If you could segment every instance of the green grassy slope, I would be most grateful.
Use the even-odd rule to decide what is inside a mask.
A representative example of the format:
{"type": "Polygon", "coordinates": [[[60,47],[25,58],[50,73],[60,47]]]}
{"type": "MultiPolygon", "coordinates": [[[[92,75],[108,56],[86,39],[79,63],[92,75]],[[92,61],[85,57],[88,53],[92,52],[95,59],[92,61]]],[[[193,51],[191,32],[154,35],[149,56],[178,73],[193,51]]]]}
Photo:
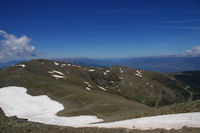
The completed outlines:
{"type": "Polygon", "coordinates": [[[147,106],[134,101],[132,101],[120,96],[100,90],[92,81],[87,71],[76,66],[74,66],[67,68],[62,68],[54,65],[54,63],[50,61],[44,61],[46,65],[42,65],[40,61],[30,61],[32,62],[24,63],[26,67],[15,66],[1,72],[0,75],[0,87],[9,86],[22,86],[27,88],[29,94],[34,95],[47,95],[51,98],[62,103],[65,107],[65,109],[57,114],[64,116],[79,115],[96,115],[100,118],[107,120],[112,120],[113,118],[118,119],[123,119],[123,116],[119,116],[112,112],[124,111],[124,112],[132,110],[132,113],[141,111],[145,110],[149,108],[147,106]],[[66,76],[66,79],[56,79],[47,72],[51,70],[55,70],[63,72],[66,76]],[[87,85],[83,83],[87,81],[91,83],[93,87],[91,92],[86,89],[87,85]],[[71,72],[69,74],[64,70],[66,69],[71,72]]]}
{"type": "MultiPolygon", "coordinates": [[[[200,73],[192,72],[177,73],[167,74],[138,70],[141,73],[142,77],[136,76],[137,70],[131,68],[119,66],[112,66],[104,69],[87,67],[85,66],[68,65],[67,63],[58,62],[60,65],[55,65],[54,61],[46,60],[32,60],[32,61],[20,63],[27,65],[23,67],[17,65],[0,71],[0,87],[13,86],[21,86],[27,88],[30,95],[47,95],[51,98],[61,103],[65,106],[65,109],[59,112],[58,115],[63,116],[90,115],[95,115],[105,120],[106,122],[154,115],[178,113],[193,112],[200,111],[200,101],[190,101],[199,99],[199,77],[200,73]],[[64,79],[57,79],[48,72],[53,70],[54,70],[64,73],[64,79]],[[90,87],[91,91],[87,90],[86,87],[90,87]],[[102,86],[106,91],[101,89],[102,86]],[[94,69],[96,71],[88,71],[94,69]],[[85,82],[89,83],[88,86],[85,82]],[[64,66],[61,64],[67,64],[64,66]]],[[[117,132],[121,133],[134,132],[180,132],[199,132],[199,129],[189,128],[185,128],[177,131],[173,130],[168,131],[162,130],[144,131],[121,129],[108,129],[86,128],[78,128],[78,129],[66,127],[53,126],[30,122],[14,117],[9,118],[5,116],[1,109],[0,114],[0,132],[58,132],[70,132],[68,133],[77,132],[97,132],[101,133],[110,132],[117,132]]]]}
{"type": "Polygon", "coordinates": [[[188,85],[187,90],[191,92],[192,94],[192,100],[199,99],[200,99],[200,71],[188,71],[186,72],[181,72],[173,73],[172,75],[175,79],[188,85]]]}
{"type": "Polygon", "coordinates": [[[144,112],[147,110],[153,110],[153,107],[157,107],[177,103],[186,102],[190,97],[190,92],[184,89],[186,85],[177,81],[172,79],[169,75],[165,74],[145,71],[140,70],[142,77],[136,76],[137,70],[126,67],[114,66],[102,69],[83,66],[68,65],[67,63],[58,62],[60,65],[55,65],[54,61],[46,60],[32,60],[32,61],[21,63],[26,65],[26,67],[22,67],[17,65],[0,71],[0,87],[11,86],[21,86],[27,88],[30,95],[47,95],[51,98],[62,103],[66,108],[57,114],[63,116],[88,115],[96,115],[100,118],[102,118],[106,121],[111,121],[125,119],[135,115],[139,112],[144,112]],[[47,72],[52,70],[61,71],[66,77],[62,79],[57,79],[47,72]],[[89,82],[91,91],[87,90],[88,85],[83,82],[89,82]],[[106,91],[102,90],[99,86],[104,87],[106,91]],[[95,71],[90,71],[91,69],[95,69],[95,71]],[[67,64],[64,66],[61,64],[67,64]]]}

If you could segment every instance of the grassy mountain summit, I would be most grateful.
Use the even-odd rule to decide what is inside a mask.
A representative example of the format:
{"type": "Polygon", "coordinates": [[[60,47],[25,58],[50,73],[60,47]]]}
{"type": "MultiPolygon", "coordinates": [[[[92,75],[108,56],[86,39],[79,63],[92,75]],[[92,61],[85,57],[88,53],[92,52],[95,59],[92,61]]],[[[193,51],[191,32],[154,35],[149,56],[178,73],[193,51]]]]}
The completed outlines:
{"type": "Polygon", "coordinates": [[[81,66],[48,60],[33,60],[28,62],[24,62],[11,67],[0,72],[0,87],[9,86],[22,86],[27,88],[30,95],[42,95],[44,94],[57,101],[62,103],[66,108],[57,114],[62,116],[81,115],[95,115],[108,121],[123,119],[133,115],[138,112],[142,112],[148,109],[150,110],[156,107],[185,102],[192,99],[193,101],[199,97],[191,97],[192,90],[188,89],[188,85],[178,80],[171,75],[134,69],[120,66],[112,66],[104,69],[100,68],[81,66]]]}
{"type": "MultiPolygon", "coordinates": [[[[199,71],[191,72],[161,73],[147,71],[135,69],[123,66],[111,66],[106,68],[102,68],[82,66],[49,60],[32,60],[28,62],[23,62],[16,65],[0,71],[0,87],[13,86],[21,86],[27,88],[27,93],[34,96],[39,95],[47,95],[52,99],[57,101],[63,104],[65,108],[56,115],[63,116],[94,115],[105,120],[105,122],[114,121],[146,116],[150,116],[164,114],[182,113],[189,112],[195,112],[200,110],[199,101],[198,101],[200,93],[199,88],[199,71]]],[[[0,121],[4,125],[6,124],[7,118],[2,117],[4,121],[0,121]]],[[[19,121],[12,118],[8,118],[8,121],[19,121]]],[[[22,123],[27,123],[23,121],[22,123]]]]}

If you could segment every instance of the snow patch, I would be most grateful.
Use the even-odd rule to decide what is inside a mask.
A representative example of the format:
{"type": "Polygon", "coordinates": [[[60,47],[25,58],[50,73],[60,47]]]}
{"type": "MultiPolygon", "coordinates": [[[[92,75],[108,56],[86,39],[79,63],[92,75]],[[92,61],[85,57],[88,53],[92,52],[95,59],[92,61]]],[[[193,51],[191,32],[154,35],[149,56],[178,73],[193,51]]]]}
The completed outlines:
{"type": "MultiPolygon", "coordinates": [[[[110,128],[120,128],[137,129],[144,130],[159,129],[157,128],[170,130],[171,129],[180,129],[184,127],[184,126],[188,127],[192,127],[199,128],[200,126],[200,112],[188,113],[173,114],[165,115],[161,115],[149,117],[138,118],[113,122],[104,123],[96,123],[104,121],[99,119],[95,116],[87,116],[87,115],[71,117],[62,117],[55,115],[60,111],[64,109],[64,106],[60,103],[56,101],[52,100],[46,95],[34,96],[27,94],[27,90],[22,87],[18,87],[12,86],[10,87],[6,87],[0,88],[0,106],[4,112],[6,116],[10,117],[15,116],[19,118],[27,119],[29,121],[61,126],[80,127],[87,127],[110,128]],[[97,124],[91,124],[95,123],[97,124]]],[[[87,88],[88,90],[91,88],[87,88]]]]}
{"type": "Polygon", "coordinates": [[[141,75],[142,73],[138,70],[136,70],[137,73],[141,75]]]}
{"type": "Polygon", "coordinates": [[[89,84],[88,83],[88,87],[92,88],[93,87],[89,84]]]}
{"type": "Polygon", "coordinates": [[[59,64],[60,63],[54,62],[54,63],[57,67],[59,64]]]}
{"type": "Polygon", "coordinates": [[[149,117],[138,118],[127,120],[118,121],[114,122],[104,123],[95,124],[91,124],[90,127],[109,128],[124,128],[135,129],[146,130],[159,129],[157,128],[164,129],[168,129],[166,130],[175,129],[180,129],[184,127],[184,126],[191,127],[200,127],[200,112],[197,112],[193,113],[182,113],[178,114],[162,115],[155,116],[149,117]]]}
{"type": "Polygon", "coordinates": [[[104,73],[104,75],[108,75],[106,74],[110,72],[110,70],[106,70],[104,73]]]}
{"type": "Polygon", "coordinates": [[[65,75],[63,73],[55,70],[51,70],[53,71],[47,71],[50,73],[56,73],[61,75],[65,75]]]}
{"type": "Polygon", "coordinates": [[[47,72],[50,73],[52,77],[55,77],[56,79],[65,78],[65,75],[61,72],[54,70],[50,71],[47,72]],[[59,74],[59,75],[58,76],[58,74],[59,74]]]}
{"type": "Polygon", "coordinates": [[[110,70],[106,70],[106,73],[110,72],[110,70]]]}
{"type": "Polygon", "coordinates": [[[25,67],[27,65],[23,64],[20,64],[18,65],[15,66],[25,67]]]}
{"type": "Polygon", "coordinates": [[[97,86],[104,91],[108,90],[100,86],[97,86]]]}
{"type": "Polygon", "coordinates": [[[142,78],[142,75],[141,71],[137,70],[136,71],[135,75],[141,78],[142,78]]]}
{"type": "Polygon", "coordinates": [[[91,88],[87,87],[85,88],[90,91],[91,91],[91,88]]]}
{"type": "Polygon", "coordinates": [[[88,85],[90,83],[87,82],[83,82],[88,85]]]}
{"type": "Polygon", "coordinates": [[[95,116],[84,115],[80,116],[70,117],[61,117],[56,115],[57,113],[58,112],[64,109],[64,106],[60,103],[56,101],[52,100],[47,96],[46,95],[34,96],[27,94],[27,89],[26,89],[22,87],[17,87],[13,86],[11,87],[6,87],[0,88],[0,106],[3,110],[6,116],[10,117],[15,116],[19,118],[26,119],[29,121],[42,123],[47,124],[62,126],[81,127],[85,127],[89,125],[90,123],[94,123],[104,121],[101,119],[99,119],[95,116]]]}
{"type": "Polygon", "coordinates": [[[57,78],[55,79],[59,79],[64,78],[64,76],[53,74],[50,76],[57,78]]]}
{"type": "Polygon", "coordinates": [[[90,69],[87,71],[92,72],[96,71],[94,70],[96,69],[90,69]]]}
{"type": "Polygon", "coordinates": [[[87,85],[86,89],[88,90],[92,90],[90,89],[93,88],[88,82],[83,82],[87,85]]]}
{"type": "Polygon", "coordinates": [[[66,64],[61,64],[61,68],[62,67],[66,66],[66,64]]]}
{"type": "Polygon", "coordinates": [[[120,73],[121,73],[125,72],[120,68],[119,67],[120,73]]]}

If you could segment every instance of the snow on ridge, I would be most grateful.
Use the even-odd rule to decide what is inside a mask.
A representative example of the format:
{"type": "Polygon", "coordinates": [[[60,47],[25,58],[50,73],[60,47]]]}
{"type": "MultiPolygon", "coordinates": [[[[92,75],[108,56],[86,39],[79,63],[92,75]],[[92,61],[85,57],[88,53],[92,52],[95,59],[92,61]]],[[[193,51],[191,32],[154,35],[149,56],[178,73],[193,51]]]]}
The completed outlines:
{"type": "Polygon", "coordinates": [[[15,66],[25,67],[27,65],[23,64],[20,64],[18,65],[15,66]]]}
{"type": "Polygon", "coordinates": [[[110,72],[110,70],[106,70],[104,73],[104,75],[108,75],[106,74],[110,72]]]}
{"type": "Polygon", "coordinates": [[[135,75],[141,78],[143,77],[141,71],[137,70],[136,71],[135,75]]]}
{"type": "Polygon", "coordinates": [[[85,88],[90,91],[91,91],[91,88],[87,87],[85,88]]]}
{"type": "Polygon", "coordinates": [[[64,78],[64,76],[53,74],[51,76],[56,78],[57,79],[64,78]]]}
{"type": "Polygon", "coordinates": [[[90,123],[94,123],[104,121],[101,119],[99,119],[95,116],[84,115],[71,117],[65,117],[57,116],[56,113],[64,109],[64,106],[60,103],[56,101],[52,100],[47,96],[46,95],[36,96],[32,96],[28,94],[27,93],[27,89],[22,87],[18,87],[12,86],[10,87],[6,87],[0,88],[0,106],[4,112],[6,116],[10,117],[15,116],[19,118],[26,119],[29,121],[42,123],[47,124],[62,126],[81,127],[83,127],[89,125],[90,123]]]}
{"type": "Polygon", "coordinates": [[[94,70],[96,69],[90,69],[87,71],[92,72],[96,71],[94,70]]]}
{"type": "Polygon", "coordinates": [[[121,73],[125,72],[120,68],[119,67],[120,73],[121,73]]]}
{"type": "Polygon", "coordinates": [[[57,67],[59,64],[60,63],[54,62],[54,63],[57,67]]]}
{"type": "Polygon", "coordinates": [[[51,70],[53,71],[47,71],[50,73],[56,73],[61,75],[65,75],[63,73],[55,70],[51,70]]]}
{"type": "Polygon", "coordinates": [[[66,66],[66,64],[61,64],[61,68],[62,67],[66,66]]]}
{"type": "Polygon", "coordinates": [[[89,84],[88,83],[88,87],[92,88],[93,87],[89,84]]]}
{"type": "Polygon", "coordinates": [[[19,118],[27,119],[29,121],[61,126],[80,127],[87,127],[110,128],[125,128],[132,129],[149,130],[156,129],[160,128],[169,130],[170,129],[180,129],[185,126],[188,127],[193,127],[200,128],[200,112],[186,113],[163,115],[131,119],[105,123],[96,123],[104,120],[99,119],[95,116],[84,115],[72,117],[65,117],[57,116],[56,113],[64,109],[64,106],[60,103],[56,101],[52,100],[46,95],[34,96],[27,94],[27,89],[22,87],[11,86],[7,87],[0,88],[0,106],[4,112],[6,116],[10,117],[15,116],[19,118]]]}
{"type": "Polygon", "coordinates": [[[98,86],[101,90],[105,91],[108,90],[100,86],[98,86]]]}
{"type": "Polygon", "coordinates": [[[65,78],[65,75],[61,72],[54,70],[50,71],[47,72],[50,73],[52,77],[55,77],[56,79],[65,78]],[[58,74],[59,74],[59,75],[58,76],[58,74]]]}
{"type": "Polygon", "coordinates": [[[83,82],[88,85],[90,83],[87,82],[83,82]]]}
{"type": "Polygon", "coordinates": [[[141,75],[137,73],[135,75],[141,78],[142,78],[142,75],[141,75]]]}
{"type": "Polygon", "coordinates": [[[94,88],[87,82],[83,82],[87,85],[86,89],[90,91],[91,91],[91,88],[94,88]]]}
{"type": "Polygon", "coordinates": [[[81,66],[72,64],[68,64],[68,66],[76,67],[81,68],[81,66]]]}
{"type": "Polygon", "coordinates": [[[106,73],[110,72],[110,70],[106,70],[106,73]]]}
{"type": "Polygon", "coordinates": [[[137,73],[141,75],[141,72],[138,70],[136,70],[137,73]]]}

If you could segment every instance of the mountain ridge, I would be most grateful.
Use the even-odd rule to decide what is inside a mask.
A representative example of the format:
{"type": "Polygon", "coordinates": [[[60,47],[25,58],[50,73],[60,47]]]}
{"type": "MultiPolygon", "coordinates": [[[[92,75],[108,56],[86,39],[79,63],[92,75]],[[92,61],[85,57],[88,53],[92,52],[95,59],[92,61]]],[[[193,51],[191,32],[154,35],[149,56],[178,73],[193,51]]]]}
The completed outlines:
{"type": "MultiPolygon", "coordinates": [[[[70,63],[78,65],[81,65],[93,67],[97,67],[104,68],[112,65],[127,66],[133,68],[142,69],[147,71],[162,72],[169,73],[167,72],[187,71],[191,71],[200,70],[199,68],[200,64],[200,56],[184,55],[164,55],[162,56],[156,56],[142,57],[138,57],[132,58],[134,57],[126,58],[105,58],[99,59],[83,57],[65,58],[53,58],[49,60],[53,60],[58,61],[69,63],[70,63]]],[[[5,68],[23,61],[9,61],[11,62],[0,63],[0,68],[5,68]]]]}
{"type": "MultiPolygon", "coordinates": [[[[87,84],[84,82],[88,82],[88,84],[92,84],[89,86],[95,85],[94,89],[96,90],[98,85],[99,86],[106,89],[106,88],[110,88],[112,90],[108,90],[115,94],[117,94],[126,98],[126,99],[136,99],[141,102],[145,102],[143,103],[149,102],[149,100],[145,101],[141,100],[138,96],[133,98],[132,95],[128,94],[126,91],[134,91],[130,88],[135,88],[134,93],[135,91],[140,94],[143,90],[145,95],[147,93],[144,91],[150,91],[144,89],[148,86],[153,89],[154,88],[150,86],[154,86],[158,88],[162,85],[164,90],[161,91],[166,91],[164,88],[174,88],[174,90],[172,91],[176,91],[175,87],[176,88],[177,88],[179,92],[184,94],[181,96],[184,100],[183,96],[189,95],[188,92],[178,88],[182,88],[179,86],[184,86],[184,84],[181,84],[169,78],[169,75],[165,74],[151,72],[124,67],[118,66],[111,66],[103,69],[101,68],[89,67],[83,66],[79,66],[71,64],[68,66],[60,67],[64,63],[58,63],[61,64],[60,66],[54,65],[55,61],[43,60],[33,60],[29,62],[31,63],[29,64],[34,65],[39,62],[40,63],[36,65],[42,65],[47,69],[49,64],[53,65],[51,69],[55,69],[59,68],[60,69],[54,71],[59,71],[65,74],[65,75],[68,75],[72,76],[72,79],[67,79],[68,77],[66,76],[66,79],[59,79],[62,80],[69,80],[66,82],[69,82],[76,85],[79,84],[87,84]],[[116,86],[120,86],[123,87],[116,90],[116,86]],[[86,80],[81,83],[76,79],[82,80],[86,80]],[[66,67],[66,68],[70,70],[65,70],[62,68],[66,67]],[[46,64],[48,65],[41,64],[42,62],[46,64]],[[149,85],[147,84],[151,84],[152,81],[153,85],[149,85]],[[137,82],[140,84],[134,83],[132,82],[137,82]],[[167,82],[167,83],[162,82],[164,81],[167,82]],[[125,90],[121,88],[126,88],[125,90]],[[142,73],[141,75],[139,74],[142,73]],[[121,92],[118,91],[120,90],[121,92]]],[[[32,73],[36,73],[42,75],[49,76],[49,71],[43,70],[38,70],[34,68],[40,67],[39,66],[30,67],[26,66],[28,67],[22,68],[32,73]]],[[[157,93],[163,93],[163,92],[153,91],[150,93],[154,93],[156,92],[156,95],[160,95],[157,93]]],[[[150,106],[154,106],[156,102],[150,101],[152,102],[154,103],[150,106]]],[[[150,95],[151,94],[147,94],[147,100],[150,95]]],[[[169,102],[174,98],[167,100],[169,102]]],[[[9,71],[12,67],[8,69],[9,71]]],[[[149,105],[152,103],[148,103],[149,105]]]]}
{"type": "Polygon", "coordinates": [[[94,115],[106,122],[110,122],[127,119],[147,116],[151,116],[163,114],[183,113],[192,112],[198,112],[200,107],[198,101],[200,98],[199,81],[200,71],[190,72],[162,73],[130,68],[126,66],[111,66],[104,68],[75,65],[70,63],[60,62],[53,60],[48,60],[41,59],[37,60],[33,60],[26,62],[22,62],[0,71],[0,87],[13,86],[19,86],[27,88],[27,93],[33,96],[46,95],[52,99],[63,104],[64,108],[65,109],[57,113],[58,116],[65,116],[94,115]],[[194,82],[188,82],[188,80],[194,82]]]}

